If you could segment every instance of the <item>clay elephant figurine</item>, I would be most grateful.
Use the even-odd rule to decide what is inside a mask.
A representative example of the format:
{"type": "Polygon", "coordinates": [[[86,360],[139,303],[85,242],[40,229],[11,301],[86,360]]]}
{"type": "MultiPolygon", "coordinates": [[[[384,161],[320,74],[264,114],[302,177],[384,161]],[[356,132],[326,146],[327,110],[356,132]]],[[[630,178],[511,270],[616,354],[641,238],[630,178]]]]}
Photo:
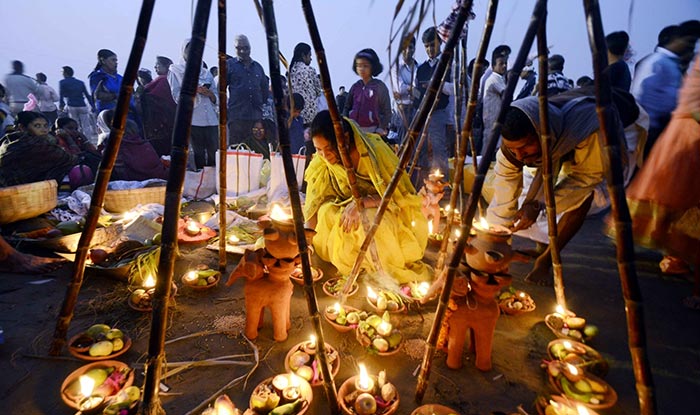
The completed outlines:
{"type": "MultiPolygon", "coordinates": [[[[470,334],[470,351],[476,354],[475,365],[479,370],[486,371],[491,370],[491,357],[493,337],[500,312],[495,297],[503,287],[510,285],[513,277],[507,274],[487,274],[476,271],[472,271],[468,277],[461,273],[455,278],[450,299],[450,305],[439,338],[442,347],[446,346],[447,356],[446,365],[452,369],[460,369],[463,364],[463,354],[467,330],[470,334]]],[[[438,293],[444,284],[446,271],[434,282],[425,298],[424,302],[438,293]]]]}
{"type": "Polygon", "coordinates": [[[507,274],[494,275],[472,272],[468,283],[466,277],[462,277],[455,281],[452,298],[457,305],[457,309],[453,311],[448,320],[447,349],[447,358],[446,363],[449,368],[458,369],[462,367],[463,361],[463,353],[467,329],[469,329],[470,337],[470,351],[475,353],[475,366],[482,371],[489,371],[492,366],[491,358],[493,338],[500,311],[495,298],[503,287],[510,285],[513,277],[507,274]]]}
{"type": "MultiPolygon", "coordinates": [[[[293,284],[290,279],[290,274],[301,261],[293,226],[283,226],[264,216],[258,220],[258,224],[263,230],[263,237],[265,241],[265,247],[254,251],[246,250],[242,259],[230,275],[226,285],[231,286],[240,276],[247,279],[244,289],[246,314],[245,336],[252,340],[257,338],[259,328],[263,327],[264,309],[269,308],[271,312],[273,325],[273,336],[275,340],[281,342],[287,340],[287,332],[291,326],[290,309],[291,297],[293,293],[293,284]]],[[[313,237],[315,231],[306,228],[305,235],[308,242],[313,237]]]]}

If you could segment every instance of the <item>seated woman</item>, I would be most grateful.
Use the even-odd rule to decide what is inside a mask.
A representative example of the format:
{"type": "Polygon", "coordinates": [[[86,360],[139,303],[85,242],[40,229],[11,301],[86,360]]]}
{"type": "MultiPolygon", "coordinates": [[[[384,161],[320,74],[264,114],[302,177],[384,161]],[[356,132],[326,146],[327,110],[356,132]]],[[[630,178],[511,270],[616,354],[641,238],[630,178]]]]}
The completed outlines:
{"type": "Polygon", "coordinates": [[[97,172],[101,158],[101,154],[97,149],[79,129],[78,122],[71,118],[63,117],[56,120],[54,133],[58,144],[71,154],[78,155],[83,163],[89,166],[93,172],[97,172]]]}
{"type": "MultiPolygon", "coordinates": [[[[351,191],[346,172],[339,155],[337,142],[330,114],[326,109],[317,114],[311,125],[311,136],[316,152],[305,174],[307,189],[304,213],[311,227],[315,228],[314,247],[320,257],[334,265],[342,275],[349,275],[365,236],[358,210],[351,196],[351,191]]],[[[428,237],[427,219],[421,214],[421,201],[408,177],[403,174],[374,238],[383,270],[400,283],[429,280],[431,270],[422,261],[428,237]]],[[[397,157],[378,135],[363,133],[355,122],[343,118],[343,125],[350,142],[350,155],[357,177],[357,185],[363,198],[365,213],[371,221],[376,213],[380,200],[398,165],[397,157]]],[[[377,270],[367,253],[362,267],[369,272],[377,270]]]]}
{"type": "MultiPolygon", "coordinates": [[[[138,126],[134,121],[127,119],[124,133],[112,174],[110,180],[142,181],[153,178],[168,179],[169,170],[164,161],[160,158],[151,144],[140,136],[138,126]]],[[[114,115],[114,110],[107,110],[100,113],[100,118],[104,124],[111,125],[114,115]]],[[[108,145],[105,141],[105,146],[108,145]]]]}
{"type": "MultiPolygon", "coordinates": [[[[19,185],[53,179],[60,185],[65,177],[73,167],[79,164],[79,157],[66,151],[57,144],[56,138],[50,135],[48,121],[42,113],[27,111],[22,111],[16,116],[17,130],[6,135],[0,140],[0,187],[19,185]]],[[[74,183],[72,188],[82,184],[74,183]]]]}

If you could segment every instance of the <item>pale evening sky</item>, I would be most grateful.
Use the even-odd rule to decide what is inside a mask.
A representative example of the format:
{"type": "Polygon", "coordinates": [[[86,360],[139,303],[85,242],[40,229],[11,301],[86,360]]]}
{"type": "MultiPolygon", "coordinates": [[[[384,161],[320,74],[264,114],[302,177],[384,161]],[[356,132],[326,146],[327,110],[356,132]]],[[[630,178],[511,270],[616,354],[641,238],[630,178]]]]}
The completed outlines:
{"type": "MultiPolygon", "coordinates": [[[[95,65],[97,49],[106,48],[115,51],[119,59],[119,74],[125,69],[133,40],[141,2],[136,0],[109,1],[89,0],[33,0],[29,1],[3,0],[2,5],[5,40],[0,52],[1,74],[11,72],[11,60],[22,60],[25,65],[25,73],[33,77],[38,72],[45,72],[50,85],[57,86],[63,64],[73,66],[78,78],[84,80],[95,65]]],[[[343,84],[348,89],[358,78],[351,70],[354,53],[370,46],[377,51],[385,68],[380,77],[390,86],[387,78],[389,63],[388,50],[390,24],[396,1],[384,0],[312,1],[328,58],[334,92],[343,84]]],[[[659,30],[665,26],[691,19],[700,19],[700,0],[672,0],[661,3],[655,0],[603,0],[600,5],[605,33],[622,29],[629,32],[637,60],[653,50],[659,30]]],[[[566,59],[564,74],[574,80],[583,75],[591,75],[591,61],[581,1],[558,0],[549,2],[548,43],[553,46],[552,53],[562,54],[566,59]]],[[[178,62],[182,41],[191,35],[192,0],[157,1],[141,66],[152,70],[156,55],[165,55],[178,62]]],[[[264,31],[255,11],[253,0],[234,1],[228,0],[228,52],[234,56],[233,37],[240,32],[248,36],[252,45],[252,57],[263,65],[269,75],[264,31]]],[[[488,56],[494,46],[505,42],[513,48],[510,64],[520,46],[535,0],[501,0],[488,56]]],[[[280,0],[275,5],[281,52],[290,60],[294,46],[300,41],[311,44],[300,1],[280,0]]],[[[487,0],[474,0],[475,20],[470,23],[468,53],[470,60],[475,54],[483,27],[487,0]]],[[[204,59],[211,66],[217,65],[217,2],[213,0],[204,59]]],[[[453,0],[436,0],[435,19],[438,23],[449,13],[453,0]]],[[[420,63],[426,56],[419,40],[416,57],[420,63]]],[[[421,31],[432,23],[432,9],[428,20],[421,25],[421,31]]]]}

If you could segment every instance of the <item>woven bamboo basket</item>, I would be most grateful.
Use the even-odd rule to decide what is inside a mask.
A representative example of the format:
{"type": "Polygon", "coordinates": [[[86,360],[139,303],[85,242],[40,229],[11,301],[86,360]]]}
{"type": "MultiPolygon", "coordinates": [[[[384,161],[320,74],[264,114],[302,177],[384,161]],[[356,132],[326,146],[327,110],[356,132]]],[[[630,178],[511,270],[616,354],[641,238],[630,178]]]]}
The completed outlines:
{"type": "Polygon", "coordinates": [[[104,209],[109,212],[118,213],[125,212],[139,205],[154,203],[164,204],[166,189],[165,185],[164,186],[148,187],[134,189],[114,190],[108,190],[105,195],[104,202],[104,209]]]}
{"type": "Polygon", "coordinates": [[[8,187],[0,189],[0,225],[14,222],[35,217],[49,211],[57,206],[57,184],[55,180],[49,180],[38,182],[8,187]]]}

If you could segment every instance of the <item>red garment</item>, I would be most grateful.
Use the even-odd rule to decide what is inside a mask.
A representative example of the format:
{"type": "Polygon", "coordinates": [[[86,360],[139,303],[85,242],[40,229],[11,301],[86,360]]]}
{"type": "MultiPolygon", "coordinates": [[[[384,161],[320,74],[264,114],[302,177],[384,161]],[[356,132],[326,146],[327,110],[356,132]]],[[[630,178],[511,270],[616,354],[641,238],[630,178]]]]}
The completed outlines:
{"type": "Polygon", "coordinates": [[[145,86],[141,98],[142,113],[144,133],[145,138],[153,145],[159,155],[169,155],[171,148],[172,133],[174,122],[176,107],[166,75],[160,75],[145,86]]]}
{"type": "Polygon", "coordinates": [[[169,169],[164,166],[160,158],[150,143],[137,135],[126,136],[126,132],[120,146],[117,158],[111,178],[111,180],[117,180],[140,181],[153,178],[166,179],[167,181],[169,169]]]}
{"type": "Polygon", "coordinates": [[[697,173],[700,166],[700,123],[691,115],[700,113],[700,60],[696,56],[696,61],[684,82],[680,92],[678,105],[669,124],[655,143],[649,156],[627,190],[627,197],[632,217],[635,240],[640,244],[648,247],[662,249],[670,254],[696,264],[700,264],[700,187],[697,182],[697,173]]]}

